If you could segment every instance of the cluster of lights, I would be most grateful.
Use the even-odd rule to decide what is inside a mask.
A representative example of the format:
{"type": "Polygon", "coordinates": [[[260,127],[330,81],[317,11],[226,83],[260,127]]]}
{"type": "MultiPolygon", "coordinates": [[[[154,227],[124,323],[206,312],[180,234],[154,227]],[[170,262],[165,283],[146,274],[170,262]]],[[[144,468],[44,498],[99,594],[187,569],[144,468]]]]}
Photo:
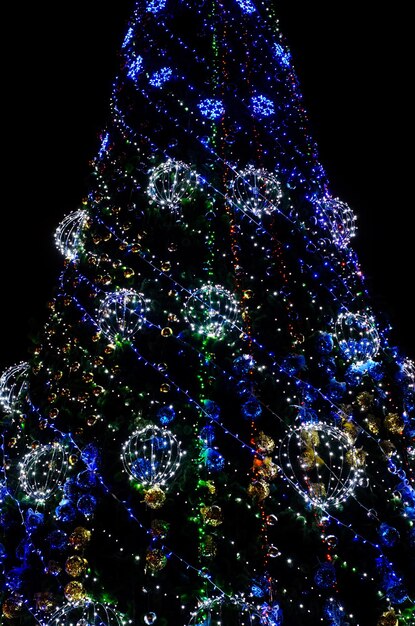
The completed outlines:
{"type": "Polygon", "coordinates": [[[199,176],[187,165],[179,161],[170,159],[159,165],[151,171],[149,179],[148,193],[152,201],[161,207],[165,207],[173,211],[177,211],[184,200],[190,199],[199,183],[199,176]]]}
{"type": "Polygon", "coordinates": [[[79,209],[66,215],[59,225],[55,232],[55,243],[57,248],[64,258],[70,261],[74,260],[79,254],[82,235],[87,222],[88,212],[83,209],[79,209]]]}
{"type": "Polygon", "coordinates": [[[348,359],[358,364],[363,363],[374,358],[378,354],[380,347],[380,338],[373,317],[362,313],[341,312],[338,317],[335,323],[335,335],[340,349],[343,355],[348,359]]]}
{"type": "Polygon", "coordinates": [[[99,326],[104,335],[114,342],[119,341],[131,340],[134,336],[142,327],[145,322],[147,307],[144,297],[140,294],[131,290],[123,289],[121,290],[107,294],[100,304],[98,311],[98,320],[99,326]]]}
{"type": "Polygon", "coordinates": [[[239,305],[234,296],[230,292],[219,285],[208,284],[192,292],[187,301],[185,307],[185,317],[193,331],[203,336],[221,339],[228,337],[228,332],[234,329],[239,321],[240,309],[239,305]]]}
{"type": "Polygon", "coordinates": [[[20,463],[19,483],[24,492],[32,499],[39,503],[43,503],[55,493],[63,485],[68,469],[68,456],[65,449],[57,442],[52,444],[42,445],[27,453],[20,463]]]}
{"type": "Polygon", "coordinates": [[[355,459],[353,446],[346,434],[334,426],[320,422],[308,422],[291,429],[282,441],[278,453],[279,464],[287,479],[298,492],[312,505],[323,510],[334,507],[347,500],[352,494],[362,477],[363,471],[355,459]]]}
{"type": "Polygon", "coordinates": [[[175,436],[169,430],[153,425],[149,425],[134,433],[123,446],[121,458],[125,469],[133,480],[146,487],[163,486],[173,478],[179,468],[183,453],[175,436]]]}
{"type": "Polygon", "coordinates": [[[28,384],[27,379],[30,366],[27,362],[21,362],[5,369],[0,378],[0,404],[6,413],[11,413],[19,401],[22,400],[28,388],[28,384]]]}
{"type": "Polygon", "coordinates": [[[233,202],[245,212],[252,213],[256,218],[260,218],[265,214],[270,214],[277,210],[283,196],[281,183],[276,175],[263,169],[258,169],[251,165],[239,172],[232,180],[230,186],[230,191],[233,202]]]}

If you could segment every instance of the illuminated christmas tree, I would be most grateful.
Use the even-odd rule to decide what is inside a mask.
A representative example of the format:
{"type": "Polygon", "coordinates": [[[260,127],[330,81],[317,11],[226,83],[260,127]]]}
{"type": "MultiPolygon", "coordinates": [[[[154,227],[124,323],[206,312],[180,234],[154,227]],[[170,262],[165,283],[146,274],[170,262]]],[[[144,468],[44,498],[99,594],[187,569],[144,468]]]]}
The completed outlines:
{"type": "Polygon", "coordinates": [[[0,478],[0,544],[2,621],[9,626],[139,626],[390,626],[414,624],[415,575],[414,406],[415,364],[390,343],[389,326],[374,305],[353,246],[357,219],[347,203],[333,195],[312,137],[288,46],[279,30],[273,2],[265,0],[138,0],[120,49],[120,64],[98,153],[92,161],[89,195],[56,227],[55,240],[63,262],[48,315],[29,360],[10,365],[0,376],[3,463],[0,478]]]}

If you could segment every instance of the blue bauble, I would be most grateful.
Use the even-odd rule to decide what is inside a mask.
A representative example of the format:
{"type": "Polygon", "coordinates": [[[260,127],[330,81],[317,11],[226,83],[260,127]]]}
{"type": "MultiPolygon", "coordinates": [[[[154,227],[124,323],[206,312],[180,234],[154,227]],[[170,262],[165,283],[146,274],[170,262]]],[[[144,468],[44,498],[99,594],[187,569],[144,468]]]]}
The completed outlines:
{"type": "MultiPolygon", "coordinates": [[[[98,485],[98,479],[95,473],[88,470],[84,470],[78,474],[76,478],[76,482],[78,486],[81,490],[90,489],[98,485]]],[[[80,495],[78,492],[78,498],[80,495]]]]}
{"type": "Polygon", "coordinates": [[[89,444],[81,451],[81,459],[88,467],[91,470],[97,469],[99,458],[99,451],[97,447],[93,444],[89,444]]]}
{"type": "Polygon", "coordinates": [[[225,461],[224,457],[217,451],[211,447],[206,450],[205,458],[206,466],[210,471],[217,472],[222,471],[224,467],[225,461]]]}
{"type": "Polygon", "coordinates": [[[83,514],[86,517],[91,517],[94,513],[97,505],[96,498],[90,494],[86,494],[81,496],[77,502],[77,507],[79,512],[83,514]]]}
{"type": "Polygon", "coordinates": [[[41,525],[43,524],[44,520],[44,514],[38,511],[34,511],[31,507],[25,512],[25,523],[27,531],[30,533],[37,529],[41,525]]]}
{"type": "Polygon", "coordinates": [[[211,447],[213,443],[215,440],[215,430],[213,426],[211,425],[207,425],[201,429],[199,435],[199,437],[202,441],[204,446],[209,447],[211,447]]]}
{"type": "Polygon", "coordinates": [[[250,372],[255,366],[255,361],[249,354],[244,354],[234,359],[233,363],[232,368],[236,376],[247,376],[250,372]]]}
{"type": "Polygon", "coordinates": [[[76,512],[72,501],[65,499],[63,499],[55,509],[55,514],[58,520],[62,522],[67,523],[74,521],[76,516],[76,512]]]}
{"type": "Polygon", "coordinates": [[[173,421],[176,415],[176,413],[173,407],[166,405],[161,407],[160,407],[158,411],[157,412],[157,416],[160,422],[164,427],[173,421]]]}
{"type": "Polygon", "coordinates": [[[241,412],[244,419],[251,420],[256,420],[260,416],[262,412],[262,408],[259,401],[253,398],[243,404],[241,408],[241,412]]]}
{"type": "Polygon", "coordinates": [[[325,563],[319,567],[314,577],[315,582],[317,586],[323,589],[327,589],[331,588],[335,585],[336,581],[336,574],[335,569],[333,565],[329,563],[325,563]]]}
{"type": "Polygon", "coordinates": [[[380,539],[381,544],[386,547],[391,547],[397,544],[400,538],[400,535],[397,529],[383,522],[380,526],[378,531],[380,539]]]}
{"type": "Polygon", "coordinates": [[[220,415],[220,409],[219,405],[215,402],[207,399],[203,402],[203,406],[205,413],[210,418],[214,420],[218,420],[220,415]]]}
{"type": "Polygon", "coordinates": [[[50,549],[59,551],[64,549],[67,547],[68,537],[66,533],[60,530],[56,530],[51,533],[47,536],[47,542],[49,543],[50,549]]]}

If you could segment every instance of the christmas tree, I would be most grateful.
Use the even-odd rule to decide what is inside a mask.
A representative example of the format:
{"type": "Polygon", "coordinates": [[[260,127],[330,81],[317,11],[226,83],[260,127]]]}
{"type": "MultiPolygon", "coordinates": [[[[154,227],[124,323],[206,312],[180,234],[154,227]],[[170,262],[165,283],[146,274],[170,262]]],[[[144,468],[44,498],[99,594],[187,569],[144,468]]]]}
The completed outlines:
{"type": "Polygon", "coordinates": [[[3,462],[0,478],[1,530],[0,548],[2,621],[10,626],[115,626],[150,624],[161,626],[316,626],[389,626],[414,624],[415,492],[413,488],[415,365],[390,342],[388,325],[374,304],[352,243],[356,232],[356,217],[347,203],[333,195],[311,133],[288,45],[280,32],[273,2],[249,0],[210,0],[193,4],[178,0],[139,0],[127,27],[100,148],[92,162],[89,193],[77,209],[66,215],[54,233],[63,263],[44,328],[40,329],[30,359],[8,366],[0,378],[3,462]]]}

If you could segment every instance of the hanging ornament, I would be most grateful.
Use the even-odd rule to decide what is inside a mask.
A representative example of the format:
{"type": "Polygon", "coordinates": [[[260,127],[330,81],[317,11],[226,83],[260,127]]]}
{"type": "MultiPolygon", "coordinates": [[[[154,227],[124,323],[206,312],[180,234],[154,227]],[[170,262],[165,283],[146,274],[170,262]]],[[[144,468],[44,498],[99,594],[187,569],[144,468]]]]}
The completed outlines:
{"type": "Polygon", "coordinates": [[[58,443],[54,443],[41,446],[29,452],[19,464],[20,468],[19,479],[20,486],[28,496],[41,503],[48,499],[53,493],[63,485],[68,467],[67,462],[67,455],[65,449],[58,443]]]}
{"type": "Polygon", "coordinates": [[[56,601],[52,593],[48,592],[40,592],[34,594],[34,598],[36,602],[37,609],[46,613],[49,613],[56,608],[56,601]]]}
{"type": "Polygon", "coordinates": [[[270,454],[274,450],[275,446],[275,441],[269,436],[264,433],[261,430],[255,438],[255,444],[257,449],[259,453],[264,454],[270,454]]]}
{"type": "Polygon", "coordinates": [[[151,487],[145,491],[144,497],[144,501],[146,505],[153,509],[157,509],[161,507],[164,503],[166,499],[166,496],[163,490],[157,485],[151,487]]]}
{"type": "Polygon", "coordinates": [[[257,169],[253,165],[249,165],[246,169],[240,171],[230,184],[230,193],[235,206],[245,212],[252,213],[256,218],[260,218],[265,214],[270,214],[279,209],[280,204],[282,197],[282,192],[281,185],[276,175],[263,169],[257,169]]]}
{"type": "Polygon", "coordinates": [[[314,580],[317,586],[323,589],[333,588],[336,582],[336,572],[334,567],[332,563],[323,563],[317,570],[315,575],[314,580]]]}
{"type": "Polygon", "coordinates": [[[391,433],[395,435],[401,435],[403,432],[405,424],[403,418],[399,415],[395,413],[388,413],[384,419],[384,425],[387,430],[391,433]]]}
{"type": "Polygon", "coordinates": [[[162,550],[158,549],[149,548],[147,551],[145,561],[146,567],[150,572],[155,573],[159,572],[166,566],[167,562],[167,558],[165,554],[164,554],[162,550]]]}
{"type": "Polygon", "coordinates": [[[201,507],[200,512],[204,523],[211,526],[216,527],[223,523],[222,511],[221,507],[215,505],[212,506],[205,506],[201,507]]]}
{"type": "Polygon", "coordinates": [[[8,619],[13,619],[18,618],[22,611],[23,605],[23,600],[18,596],[11,596],[4,601],[2,605],[2,615],[8,619]]]}
{"type": "Polygon", "coordinates": [[[217,544],[215,538],[211,535],[205,535],[199,547],[199,552],[200,556],[207,559],[211,559],[215,557],[217,553],[217,544]]]}
{"type": "Polygon", "coordinates": [[[102,603],[97,603],[87,600],[78,605],[74,605],[70,603],[61,608],[53,614],[45,626],[125,626],[127,622],[122,615],[109,605],[102,603]]]}
{"type": "Polygon", "coordinates": [[[159,165],[151,171],[149,179],[148,193],[152,201],[161,207],[166,208],[173,212],[177,213],[182,202],[191,198],[200,182],[198,175],[187,165],[179,161],[168,159],[166,162],[159,165]]]}
{"type": "Polygon", "coordinates": [[[159,519],[153,519],[151,523],[151,533],[154,538],[164,539],[167,535],[170,526],[169,522],[164,521],[159,519]]]}
{"type": "Polygon", "coordinates": [[[142,295],[134,291],[122,289],[121,290],[108,294],[101,303],[98,310],[98,322],[102,332],[111,341],[131,340],[136,333],[140,330],[145,322],[146,304],[142,295]]]}
{"type": "Polygon", "coordinates": [[[310,503],[317,507],[325,508],[331,506],[335,506],[344,501],[349,497],[363,476],[363,470],[360,464],[350,464],[353,447],[345,433],[339,429],[331,425],[320,422],[316,423],[305,423],[288,431],[279,448],[279,466],[291,485],[310,503]]]}
{"type": "Polygon", "coordinates": [[[57,228],[54,237],[56,246],[59,251],[67,260],[71,261],[75,259],[79,253],[82,233],[87,223],[87,211],[80,209],[70,213],[66,216],[64,218],[57,228]]]}
{"type": "Polygon", "coordinates": [[[350,207],[345,203],[336,198],[326,198],[318,199],[315,203],[316,217],[320,226],[324,229],[330,232],[333,242],[340,248],[344,248],[348,246],[351,240],[356,234],[356,217],[350,207]]]}
{"type": "Polygon", "coordinates": [[[68,575],[74,578],[81,576],[86,570],[88,563],[86,559],[77,555],[71,555],[66,561],[65,566],[65,570],[68,575]]]}
{"type": "Polygon", "coordinates": [[[377,622],[377,626],[399,626],[399,620],[393,608],[391,608],[385,612],[381,615],[377,622]]]}
{"type": "Polygon", "coordinates": [[[363,314],[356,314],[348,312],[341,312],[335,323],[335,333],[338,345],[341,352],[346,359],[357,363],[361,363],[373,358],[377,355],[380,347],[380,339],[373,318],[363,314]]]}
{"type": "Polygon", "coordinates": [[[162,426],[166,426],[168,424],[173,421],[176,415],[175,409],[170,405],[162,405],[157,412],[157,416],[162,426]]]}
{"type": "Polygon", "coordinates": [[[255,360],[248,354],[243,354],[236,358],[235,358],[232,364],[232,369],[237,377],[245,377],[249,375],[253,371],[256,366],[255,360]]]}
{"type": "Polygon", "coordinates": [[[28,385],[27,380],[29,368],[29,364],[26,362],[21,362],[8,368],[3,372],[0,378],[0,404],[5,411],[9,413],[13,412],[17,404],[24,396],[27,391],[28,385]]]}
{"type": "Polygon", "coordinates": [[[129,473],[132,479],[145,487],[152,487],[156,485],[164,485],[173,478],[179,467],[182,454],[179,443],[171,432],[156,425],[150,424],[134,433],[123,446],[121,456],[125,470],[129,473]]]}
{"type": "Polygon", "coordinates": [[[153,625],[157,621],[157,617],[156,613],[152,612],[148,612],[143,616],[143,620],[146,625],[149,626],[153,625]]]}
{"type": "Polygon", "coordinates": [[[83,527],[79,526],[80,527],[76,527],[69,537],[69,544],[76,550],[83,550],[88,544],[90,542],[92,533],[87,529],[83,527]]]}
{"type": "Polygon", "coordinates": [[[208,284],[192,292],[187,301],[185,307],[185,319],[190,324],[192,331],[202,335],[218,339],[223,339],[228,330],[232,330],[239,315],[239,307],[237,302],[232,294],[220,286],[208,284]]]}
{"type": "Polygon", "coordinates": [[[263,480],[255,480],[248,486],[247,491],[248,495],[254,499],[258,501],[262,501],[269,495],[270,491],[268,484],[263,480]]]}
{"type": "Polygon", "coordinates": [[[86,600],[86,592],[82,583],[78,581],[72,581],[65,586],[64,591],[64,595],[67,600],[73,604],[77,604],[86,600]]]}

